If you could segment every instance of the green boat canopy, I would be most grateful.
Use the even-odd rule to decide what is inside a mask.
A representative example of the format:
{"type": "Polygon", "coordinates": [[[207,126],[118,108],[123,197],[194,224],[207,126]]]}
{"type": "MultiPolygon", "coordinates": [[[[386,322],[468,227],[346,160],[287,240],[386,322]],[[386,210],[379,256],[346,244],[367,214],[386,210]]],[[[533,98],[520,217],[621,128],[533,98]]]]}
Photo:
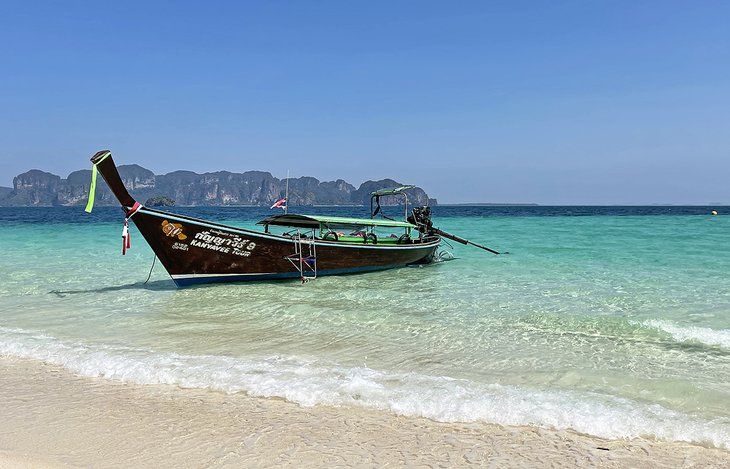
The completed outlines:
{"type": "Polygon", "coordinates": [[[383,189],[371,192],[371,196],[383,196],[396,195],[402,193],[407,190],[417,187],[413,185],[402,186],[397,188],[391,189],[383,189]]]}
{"type": "Polygon", "coordinates": [[[313,215],[284,214],[269,217],[262,220],[257,223],[259,225],[266,225],[316,229],[322,225],[327,226],[333,225],[338,226],[367,226],[409,228],[416,228],[416,226],[410,223],[384,219],[367,219],[340,217],[313,215]]]}

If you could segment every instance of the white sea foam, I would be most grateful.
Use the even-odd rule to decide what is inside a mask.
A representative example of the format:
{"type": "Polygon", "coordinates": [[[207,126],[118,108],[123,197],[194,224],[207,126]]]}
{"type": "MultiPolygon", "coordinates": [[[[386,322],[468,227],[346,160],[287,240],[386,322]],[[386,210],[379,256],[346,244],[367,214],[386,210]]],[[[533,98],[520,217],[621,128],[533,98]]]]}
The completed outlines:
{"type": "Polygon", "coordinates": [[[320,404],[357,406],[381,409],[407,416],[420,416],[447,422],[491,422],[506,425],[532,425],[573,430],[606,438],[626,438],[650,435],[665,440],[697,442],[730,449],[730,419],[709,421],[679,413],[658,405],[648,405],[606,394],[548,391],[416,374],[388,373],[368,368],[345,368],[326,365],[297,357],[271,357],[259,359],[244,359],[232,357],[159,353],[149,350],[65,342],[34,332],[0,327],[0,355],[34,359],[62,366],[83,376],[99,377],[145,384],[170,384],[182,387],[210,389],[228,392],[245,392],[253,396],[281,397],[304,406],[320,404]]]}
{"type": "Polygon", "coordinates": [[[717,330],[709,328],[692,326],[679,326],[671,322],[662,320],[648,320],[643,323],[645,326],[654,328],[665,332],[669,334],[676,340],[682,342],[695,341],[706,345],[719,346],[725,348],[730,348],[730,330],[717,330]]]}

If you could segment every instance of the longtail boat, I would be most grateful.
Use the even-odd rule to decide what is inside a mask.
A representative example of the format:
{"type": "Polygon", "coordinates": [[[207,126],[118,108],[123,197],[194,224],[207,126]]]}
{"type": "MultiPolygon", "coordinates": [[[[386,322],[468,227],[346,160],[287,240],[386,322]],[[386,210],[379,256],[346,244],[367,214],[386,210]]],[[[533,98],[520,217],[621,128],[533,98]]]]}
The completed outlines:
{"type": "MultiPolygon", "coordinates": [[[[109,151],[99,151],[91,159],[93,166],[92,186],[95,185],[96,172],[100,173],[126,214],[123,233],[123,253],[128,246],[129,238],[127,228],[129,219],[134,223],[176,285],[181,287],[206,283],[298,278],[304,281],[320,276],[368,272],[433,262],[442,237],[430,222],[430,207],[414,207],[409,216],[405,190],[413,186],[373,192],[371,199],[371,218],[350,218],[286,213],[265,218],[258,223],[264,229],[256,231],[229,226],[171,213],[143,206],[131,196],[124,185],[109,151]],[[403,221],[375,217],[380,210],[380,198],[386,196],[405,196],[405,216],[403,221]],[[272,232],[271,227],[284,232],[278,234],[272,232]]],[[[93,203],[93,188],[89,203],[93,203]]]]}

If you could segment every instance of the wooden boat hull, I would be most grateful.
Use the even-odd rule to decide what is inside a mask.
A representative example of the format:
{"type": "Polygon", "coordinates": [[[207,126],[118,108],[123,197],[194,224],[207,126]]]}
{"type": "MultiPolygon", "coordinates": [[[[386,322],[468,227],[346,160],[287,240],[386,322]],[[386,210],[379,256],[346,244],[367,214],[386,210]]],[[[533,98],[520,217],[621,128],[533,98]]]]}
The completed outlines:
{"type": "Polygon", "coordinates": [[[110,152],[101,150],[91,158],[95,170],[100,173],[130,219],[134,223],[177,285],[186,286],[206,283],[295,278],[305,279],[317,276],[355,273],[389,269],[403,266],[430,262],[441,240],[439,236],[432,236],[412,242],[372,244],[363,239],[362,243],[345,242],[300,236],[298,229],[295,237],[291,237],[237,228],[144,207],[129,194],[120,177],[110,152]]]}
{"type": "Polygon", "coordinates": [[[309,263],[307,271],[312,275],[316,267],[316,276],[347,274],[389,269],[430,262],[440,242],[438,238],[423,243],[395,245],[377,244],[350,244],[309,238],[301,239],[236,228],[143,207],[130,218],[134,223],[177,285],[186,286],[206,283],[299,278],[303,275],[297,267],[300,257],[309,263]]]}

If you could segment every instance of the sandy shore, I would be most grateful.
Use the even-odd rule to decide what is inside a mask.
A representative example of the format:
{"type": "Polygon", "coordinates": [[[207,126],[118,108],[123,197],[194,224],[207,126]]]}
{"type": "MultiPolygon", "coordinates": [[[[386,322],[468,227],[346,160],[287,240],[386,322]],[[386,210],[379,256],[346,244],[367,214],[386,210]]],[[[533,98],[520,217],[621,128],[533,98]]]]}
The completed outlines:
{"type": "Polygon", "coordinates": [[[603,440],[566,431],[478,424],[471,425],[438,423],[425,419],[399,417],[386,413],[358,409],[323,407],[304,408],[281,400],[262,399],[168,386],[142,386],[76,376],[60,368],[26,360],[2,358],[0,364],[0,468],[97,467],[412,467],[658,467],[726,467],[730,462],[730,452],[681,443],[665,443],[646,440],[617,441],[603,440]]]}

